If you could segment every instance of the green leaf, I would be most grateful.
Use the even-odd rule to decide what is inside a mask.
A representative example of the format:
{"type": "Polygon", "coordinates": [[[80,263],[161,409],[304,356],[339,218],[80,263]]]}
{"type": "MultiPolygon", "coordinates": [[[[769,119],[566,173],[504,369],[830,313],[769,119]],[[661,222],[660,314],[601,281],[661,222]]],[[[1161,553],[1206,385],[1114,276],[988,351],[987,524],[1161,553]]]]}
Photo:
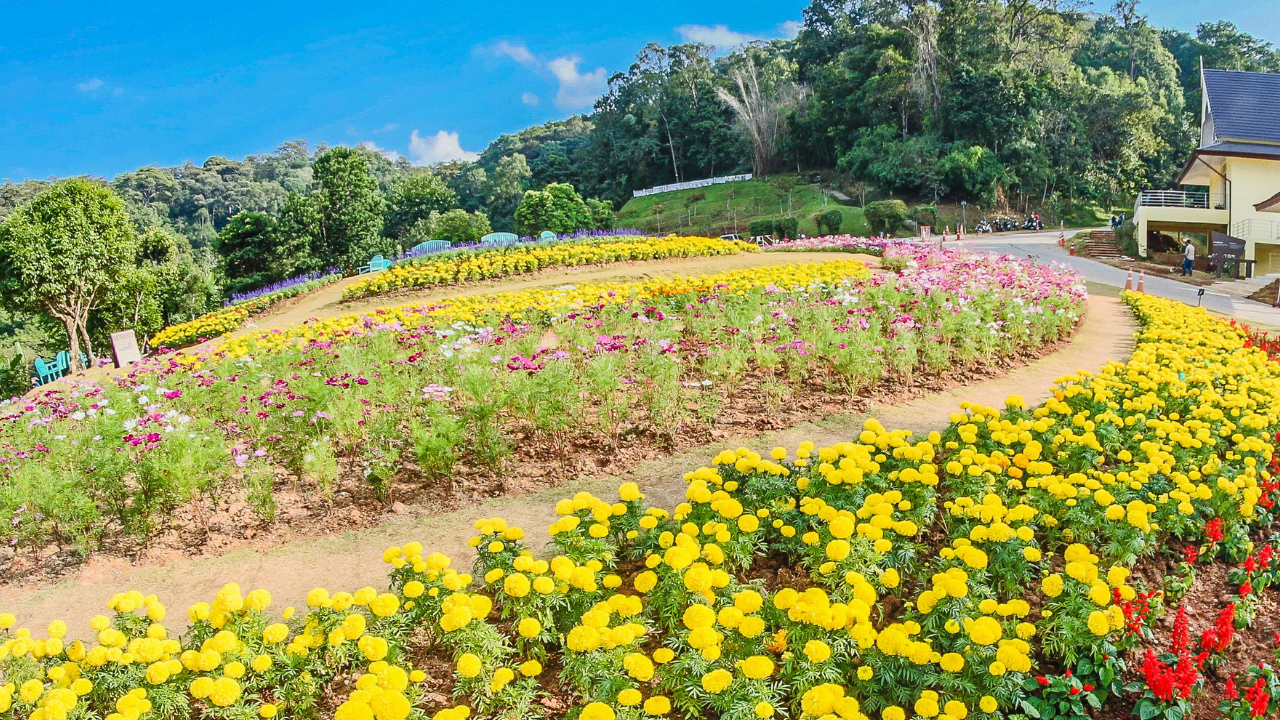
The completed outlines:
{"type": "Polygon", "coordinates": [[[1036,706],[1024,699],[1020,700],[1020,704],[1025,713],[1032,718],[1040,719],[1044,717],[1036,706]]]}

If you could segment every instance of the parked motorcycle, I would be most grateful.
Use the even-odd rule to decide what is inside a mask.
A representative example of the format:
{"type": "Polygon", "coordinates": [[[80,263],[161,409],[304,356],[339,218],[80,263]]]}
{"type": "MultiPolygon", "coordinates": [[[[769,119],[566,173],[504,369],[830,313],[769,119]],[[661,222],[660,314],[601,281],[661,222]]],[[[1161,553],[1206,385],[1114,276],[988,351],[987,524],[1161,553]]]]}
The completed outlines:
{"type": "Polygon", "coordinates": [[[984,219],[977,223],[977,224],[974,228],[974,232],[980,234],[987,234],[993,232],[993,227],[991,221],[984,219]]]}

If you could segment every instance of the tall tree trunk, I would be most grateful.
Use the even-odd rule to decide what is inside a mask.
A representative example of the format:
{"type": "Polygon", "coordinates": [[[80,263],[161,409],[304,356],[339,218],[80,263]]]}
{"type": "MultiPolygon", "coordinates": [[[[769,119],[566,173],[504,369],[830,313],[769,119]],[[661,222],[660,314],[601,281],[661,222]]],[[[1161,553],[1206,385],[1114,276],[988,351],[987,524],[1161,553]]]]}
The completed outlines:
{"type": "Polygon", "coordinates": [[[69,341],[69,370],[73,371],[80,367],[79,352],[80,352],[79,339],[77,333],[78,328],[75,320],[69,315],[62,317],[69,341]]]}
{"type": "Polygon", "coordinates": [[[79,328],[84,340],[86,352],[89,362],[88,367],[95,367],[98,363],[93,349],[92,342],[87,331],[87,317],[79,323],[79,328]]]}
{"type": "Polygon", "coordinates": [[[665,127],[673,165],[673,171],[675,178],[675,182],[679,183],[681,180],[673,138],[670,127],[670,123],[666,116],[664,111],[660,109],[659,111],[665,127]]]}

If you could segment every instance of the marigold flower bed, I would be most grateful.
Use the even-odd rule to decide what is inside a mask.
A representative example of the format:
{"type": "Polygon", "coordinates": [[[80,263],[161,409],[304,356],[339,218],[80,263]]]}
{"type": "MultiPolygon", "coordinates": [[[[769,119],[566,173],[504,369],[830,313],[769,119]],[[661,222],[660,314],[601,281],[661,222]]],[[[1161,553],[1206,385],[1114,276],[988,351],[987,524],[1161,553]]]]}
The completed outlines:
{"type": "Polygon", "coordinates": [[[555,267],[565,267],[681,257],[715,256],[757,251],[758,247],[750,243],[701,237],[643,237],[620,236],[506,248],[470,250],[401,263],[352,284],[344,290],[343,300],[370,297],[402,289],[431,287],[512,276],[555,267]]]}
{"type": "Polygon", "coordinates": [[[266,294],[247,297],[229,305],[184,323],[180,323],[163,329],[150,338],[149,343],[153,348],[179,348],[222,336],[241,328],[250,317],[263,312],[281,302],[324,286],[341,279],[342,275],[335,272],[318,277],[310,277],[300,282],[293,282],[285,287],[266,294]]]}
{"type": "Polygon", "coordinates": [[[849,405],[850,395],[888,381],[903,385],[962,367],[977,370],[1036,350],[1071,333],[1082,311],[1083,289],[1073,274],[1047,272],[1028,263],[902,247],[900,275],[870,276],[865,266],[850,260],[717,274],[463,297],[438,304],[405,306],[226,341],[219,352],[161,357],[102,387],[48,395],[12,408],[2,431],[0,511],[12,518],[0,535],[24,549],[71,541],[93,548],[104,538],[124,533],[145,537],[169,526],[170,511],[197,496],[244,498],[265,519],[274,515],[277,483],[288,473],[317,500],[341,489],[367,505],[424,496],[443,502],[462,493],[503,492],[503,481],[537,465],[543,488],[571,478],[579,464],[627,451],[633,455],[708,440],[711,428],[727,419],[777,413],[812,396],[830,398],[827,413],[849,405]]]}
{"type": "MultiPolygon", "coordinates": [[[[682,717],[955,720],[1055,713],[1084,718],[1085,706],[1183,718],[1210,665],[1233,643],[1233,624],[1248,625],[1248,607],[1277,576],[1274,553],[1255,553],[1250,541],[1276,520],[1276,433],[1280,428],[1280,368],[1239,329],[1179,303],[1127,294],[1143,325],[1132,361],[1063,379],[1050,401],[1034,408],[1011,396],[1002,410],[963,403],[946,431],[919,437],[869,421],[858,438],[829,447],[723,450],[710,465],[688,472],[686,501],[672,510],[648,507],[635,484],[623,484],[615,501],[581,493],[558,504],[549,559],[529,552],[524,531],[496,518],[477,522],[477,558],[471,574],[416,541],[385,550],[389,588],[309,592],[306,613],[274,613],[268,593],[227,584],[210,603],[192,606],[182,638],[170,637],[161,600],[134,590],[114,597],[89,642],[70,642],[60,621],[35,634],[5,615],[0,713],[55,719],[90,713],[110,718],[332,716],[339,720],[562,716],[565,702],[584,720],[682,717]],[[1148,650],[1154,616],[1174,609],[1144,578],[1162,557],[1189,543],[1188,560],[1241,562],[1241,593],[1215,626],[1195,637],[1180,611],[1168,654],[1148,650]]],[[[1260,717],[1276,711],[1267,675],[1254,671],[1223,706],[1260,717]]]]}

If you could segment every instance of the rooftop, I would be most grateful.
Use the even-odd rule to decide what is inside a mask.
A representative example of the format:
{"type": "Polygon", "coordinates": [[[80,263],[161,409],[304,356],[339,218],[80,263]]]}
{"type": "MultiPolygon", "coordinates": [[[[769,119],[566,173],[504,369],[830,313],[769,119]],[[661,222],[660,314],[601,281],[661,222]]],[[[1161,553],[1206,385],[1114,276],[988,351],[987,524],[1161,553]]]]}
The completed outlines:
{"type": "Polygon", "coordinates": [[[1280,104],[1280,74],[1224,70],[1204,69],[1203,79],[1217,138],[1223,140],[1280,144],[1280,116],[1275,110],[1280,104]]]}

